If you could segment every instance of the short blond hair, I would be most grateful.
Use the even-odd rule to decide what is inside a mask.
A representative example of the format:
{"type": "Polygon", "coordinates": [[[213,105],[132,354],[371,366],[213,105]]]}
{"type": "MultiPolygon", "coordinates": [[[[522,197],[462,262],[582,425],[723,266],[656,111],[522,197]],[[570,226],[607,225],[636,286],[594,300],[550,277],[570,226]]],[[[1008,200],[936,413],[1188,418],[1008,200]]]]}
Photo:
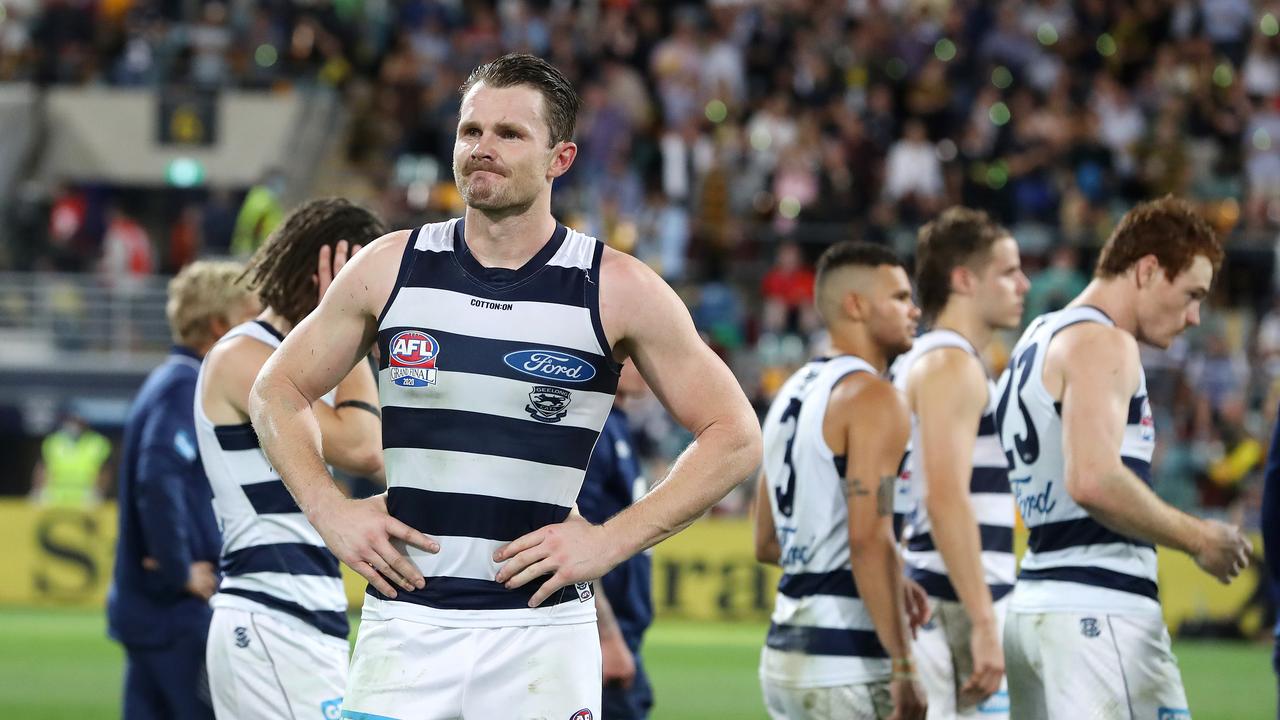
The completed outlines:
{"type": "Polygon", "coordinates": [[[225,261],[197,261],[185,267],[169,282],[166,313],[174,342],[189,346],[210,340],[209,320],[219,318],[229,322],[231,312],[242,305],[252,292],[240,278],[244,269],[240,263],[225,261]]]}

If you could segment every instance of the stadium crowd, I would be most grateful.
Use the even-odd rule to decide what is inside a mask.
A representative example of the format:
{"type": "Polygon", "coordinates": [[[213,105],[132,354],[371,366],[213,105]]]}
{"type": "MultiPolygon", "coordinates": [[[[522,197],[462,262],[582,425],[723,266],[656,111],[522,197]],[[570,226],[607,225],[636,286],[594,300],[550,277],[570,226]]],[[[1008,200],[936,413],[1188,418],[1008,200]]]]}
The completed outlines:
{"type": "MultiPolygon", "coordinates": [[[[558,218],[645,260],[681,291],[706,337],[730,362],[762,410],[780,381],[820,343],[811,309],[812,259],[834,240],[862,236],[910,254],[917,226],[951,203],[986,208],[1017,236],[1033,283],[1027,318],[1058,306],[1085,285],[1095,252],[1120,214],[1138,200],[1171,193],[1192,199],[1228,241],[1229,262],[1203,327],[1169,351],[1145,356],[1160,427],[1169,429],[1157,467],[1157,488],[1176,505],[1256,513],[1257,480],[1280,383],[1280,318],[1272,248],[1280,219],[1280,4],[1245,0],[1028,0],[802,0],[684,5],[617,0],[460,2],[352,0],[285,1],[4,0],[0,17],[0,80],[141,87],[168,84],[272,90],[326,85],[343,94],[350,115],[343,149],[347,175],[334,192],[360,200],[397,228],[448,215],[460,208],[449,170],[460,82],[471,67],[502,52],[520,50],[546,57],[567,73],[585,100],[577,138],[582,155],[554,194],[558,218]]],[[[111,201],[117,188],[53,188],[27,224],[42,241],[30,257],[0,252],[0,264],[70,270],[100,267],[143,274],[176,269],[197,256],[231,252],[237,201],[223,192],[202,193],[186,212],[167,209],[131,218],[111,201]]],[[[655,455],[680,446],[656,411],[648,427],[655,455]]],[[[746,498],[731,496],[724,510],[740,510],[746,498]]]]}

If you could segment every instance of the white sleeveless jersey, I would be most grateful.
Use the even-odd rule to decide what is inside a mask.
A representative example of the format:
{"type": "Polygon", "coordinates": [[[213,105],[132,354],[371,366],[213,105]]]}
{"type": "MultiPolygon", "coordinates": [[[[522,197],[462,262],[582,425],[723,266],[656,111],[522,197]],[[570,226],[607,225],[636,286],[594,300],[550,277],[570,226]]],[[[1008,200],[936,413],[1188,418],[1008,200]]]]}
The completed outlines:
{"type": "Polygon", "coordinates": [[[775,683],[795,687],[822,687],[885,679],[891,672],[887,654],[877,637],[873,622],[859,596],[850,565],[847,502],[842,487],[848,458],[834,455],[823,437],[823,423],[832,389],[851,373],[876,371],[861,358],[847,355],[811,361],[788,379],[775,398],[763,424],[764,462],[770,504],[781,552],[783,574],[779,582],[761,668],[762,674],[775,683]]]}
{"type": "MultiPolygon", "coordinates": [[[[1033,321],[1014,348],[1009,368],[1001,379],[997,419],[1001,440],[1011,463],[1010,480],[1019,510],[1030,534],[1010,609],[1023,612],[1094,611],[1113,613],[1159,612],[1156,553],[1153,545],[1115,533],[1090,517],[1069,495],[1065,486],[1061,407],[1042,385],[1044,362],[1052,337],[1067,327],[1088,321],[1114,326],[1113,321],[1097,307],[1079,306],[1044,315],[1033,321]]],[[[1131,399],[1120,452],[1123,463],[1149,485],[1155,434],[1144,374],[1140,371],[1140,384],[1131,399]]]]}
{"type": "Polygon", "coordinates": [[[561,589],[535,609],[527,606],[544,577],[511,591],[494,580],[501,566],[492,559],[496,550],[523,535],[566,518],[579,493],[591,453],[613,404],[619,370],[600,322],[599,293],[603,243],[560,225],[540,251],[520,269],[486,268],[468,251],[462,219],[421,226],[408,240],[394,290],[378,322],[379,386],[389,514],[440,541],[438,555],[407,548],[407,554],[426,578],[425,588],[388,598],[369,586],[363,614],[374,619],[393,617],[450,627],[488,627],[571,624],[594,621],[595,607],[591,587],[586,583],[561,589]]]}
{"type": "MultiPolygon", "coordinates": [[[[281,613],[302,619],[326,634],[345,639],[348,633],[347,604],[338,562],[306,519],[262,450],[252,424],[215,425],[204,412],[200,399],[206,377],[203,366],[196,386],[195,421],[200,455],[213,492],[213,504],[223,536],[221,567],[223,578],[217,594],[211,599],[211,606],[281,613]]],[[[245,335],[276,349],[284,338],[268,324],[254,320],[231,329],[220,343],[245,335]]]]}
{"type": "MultiPolygon", "coordinates": [[[[973,453],[970,498],[980,533],[984,576],[994,600],[999,600],[1012,591],[1016,572],[1016,562],[1013,550],[1013,532],[1015,512],[1008,476],[1008,463],[996,431],[995,415],[997,394],[995,383],[987,380],[987,405],[975,430],[977,435],[973,453]]],[[[933,597],[954,601],[959,599],[949,579],[945,565],[931,535],[931,524],[924,503],[927,487],[920,447],[920,433],[917,419],[913,414],[911,438],[901,471],[899,493],[910,496],[909,510],[905,519],[904,536],[907,549],[903,556],[909,575],[933,597]]],[[[915,338],[912,349],[898,358],[890,370],[895,386],[905,394],[907,390],[907,378],[915,362],[928,352],[942,348],[959,348],[983,362],[980,356],[966,338],[952,331],[938,329],[915,338]]]]}

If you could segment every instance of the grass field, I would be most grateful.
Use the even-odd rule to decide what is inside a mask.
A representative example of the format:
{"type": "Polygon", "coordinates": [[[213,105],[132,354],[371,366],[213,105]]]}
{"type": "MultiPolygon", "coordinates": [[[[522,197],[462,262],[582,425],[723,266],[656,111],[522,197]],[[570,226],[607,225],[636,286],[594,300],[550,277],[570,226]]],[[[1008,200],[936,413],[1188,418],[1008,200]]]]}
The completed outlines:
{"type": "MultiPolygon", "coordinates": [[[[0,707],[5,717],[27,720],[105,720],[118,717],[122,664],[122,650],[106,638],[102,612],[4,609],[0,609],[0,707]]],[[[646,660],[657,698],[654,720],[748,720],[765,717],[754,671],[764,630],[763,626],[660,621],[648,635],[646,660]]],[[[1181,642],[1176,647],[1195,720],[1272,720],[1275,716],[1275,684],[1270,671],[1269,648],[1258,645],[1181,642]]]]}

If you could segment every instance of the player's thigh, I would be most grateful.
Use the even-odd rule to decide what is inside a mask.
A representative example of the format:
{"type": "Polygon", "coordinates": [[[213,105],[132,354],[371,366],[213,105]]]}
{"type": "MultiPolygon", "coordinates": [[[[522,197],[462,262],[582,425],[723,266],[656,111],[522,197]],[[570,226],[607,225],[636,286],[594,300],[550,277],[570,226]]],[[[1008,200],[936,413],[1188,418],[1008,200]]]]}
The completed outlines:
{"type": "Polygon", "coordinates": [[[1018,720],[1047,720],[1046,690],[1043,680],[1044,667],[1040,650],[1040,636],[1045,624],[1045,617],[1040,614],[1009,613],[1004,623],[1003,636],[1009,704],[1009,716],[1018,720]]]}
{"type": "Polygon", "coordinates": [[[1114,632],[1114,625],[1103,613],[1044,613],[1045,623],[1038,639],[1043,665],[1042,681],[1045,686],[1045,698],[1050,720],[1076,720],[1080,718],[1130,717],[1130,690],[1124,660],[1127,642],[1114,632]]]}
{"type": "Polygon", "coordinates": [[[500,717],[516,720],[531,720],[535,718],[563,718],[567,720],[597,720],[601,718],[602,670],[598,631],[594,622],[568,625],[515,627],[474,630],[476,641],[476,664],[468,685],[462,716],[467,720],[483,720],[500,717]]]}
{"type": "Polygon", "coordinates": [[[365,618],[360,625],[352,657],[344,703],[344,717],[382,717],[397,720],[453,720],[462,717],[462,701],[475,659],[474,629],[442,627],[393,618],[376,620],[365,618]]]}
{"type": "Polygon", "coordinates": [[[889,717],[892,711],[892,703],[887,683],[873,683],[814,688],[795,688],[778,685],[763,679],[762,683],[767,710],[772,720],[882,720],[889,717]]]}
{"type": "Polygon", "coordinates": [[[1158,615],[1114,615],[1107,618],[1112,633],[1115,637],[1126,684],[1129,706],[1135,717],[1156,717],[1172,720],[1191,717],[1177,661],[1172,652],[1170,638],[1162,617],[1158,615]]]}
{"type": "Polygon", "coordinates": [[[948,638],[947,619],[939,609],[948,603],[930,597],[930,620],[918,630],[913,645],[913,651],[921,681],[927,693],[930,720],[939,720],[952,717],[955,711],[956,693],[955,663],[948,638]]]}

